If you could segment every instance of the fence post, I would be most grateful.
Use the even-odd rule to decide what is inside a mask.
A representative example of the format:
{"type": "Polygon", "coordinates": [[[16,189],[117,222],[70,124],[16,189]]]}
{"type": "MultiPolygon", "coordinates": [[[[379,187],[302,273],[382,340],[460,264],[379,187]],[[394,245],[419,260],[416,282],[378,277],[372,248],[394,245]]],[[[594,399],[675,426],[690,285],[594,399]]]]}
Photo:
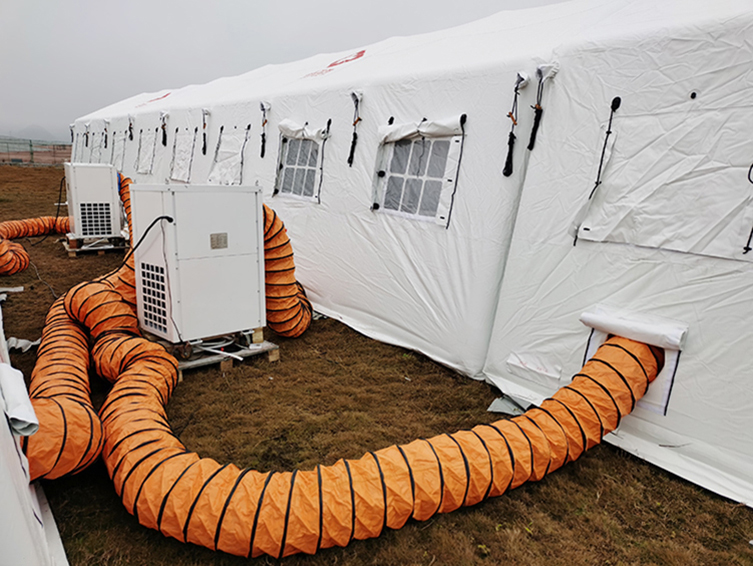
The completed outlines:
{"type": "Polygon", "coordinates": [[[33,142],[32,140],[29,140],[30,161],[33,165],[34,161],[33,142]]]}

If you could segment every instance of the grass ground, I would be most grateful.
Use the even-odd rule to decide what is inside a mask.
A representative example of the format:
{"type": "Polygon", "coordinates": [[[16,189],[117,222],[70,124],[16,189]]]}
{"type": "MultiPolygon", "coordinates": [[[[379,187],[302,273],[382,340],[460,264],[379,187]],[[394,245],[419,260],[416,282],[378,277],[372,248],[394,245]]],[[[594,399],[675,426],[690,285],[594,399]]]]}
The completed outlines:
{"type": "MultiPolygon", "coordinates": [[[[272,363],[259,356],[222,373],[217,368],[187,373],[168,406],[170,422],[188,448],[215,459],[264,470],[310,469],[318,463],[330,464],[341,458],[359,458],[364,452],[495,420],[485,409],[498,393],[487,385],[465,378],[416,353],[376,342],[332,320],[318,320],[302,338],[293,340],[266,335],[281,346],[281,361],[272,363]]],[[[498,498],[420,523],[411,521],[400,531],[389,531],[376,539],[352,543],[348,548],[326,550],[315,556],[296,556],[281,561],[290,565],[461,565],[484,564],[534,565],[753,565],[753,510],[725,500],[605,444],[538,483],[527,485],[498,498]]],[[[275,563],[271,558],[242,559],[183,544],[140,526],[123,508],[100,461],[74,477],[43,482],[72,566],[162,565],[166,566],[260,564],[275,563]]],[[[10,295],[3,307],[6,336],[37,339],[53,297],[79,282],[109,271],[122,262],[122,254],[68,258],[55,236],[40,243],[22,240],[37,268],[0,280],[0,286],[24,285],[24,293],[10,295]]],[[[55,214],[61,168],[31,168],[0,166],[0,221],[55,214]]],[[[34,365],[35,353],[13,354],[13,363],[28,376],[34,365]]],[[[92,375],[94,403],[102,403],[107,385],[92,375]]]]}

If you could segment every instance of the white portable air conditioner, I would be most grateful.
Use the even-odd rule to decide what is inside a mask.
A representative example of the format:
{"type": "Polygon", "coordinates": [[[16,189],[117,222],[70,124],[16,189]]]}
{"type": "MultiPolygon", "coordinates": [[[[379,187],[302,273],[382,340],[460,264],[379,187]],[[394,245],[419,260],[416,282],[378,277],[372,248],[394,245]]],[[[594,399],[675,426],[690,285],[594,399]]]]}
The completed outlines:
{"type": "Polygon", "coordinates": [[[68,207],[71,224],[71,237],[78,239],[98,239],[127,237],[118,190],[117,172],[113,166],[108,164],[91,164],[65,163],[65,171],[68,207]]]}
{"type": "Polygon", "coordinates": [[[176,344],[260,328],[266,324],[262,195],[260,187],[239,187],[167,185],[151,186],[132,184],[131,190],[134,254],[136,277],[138,318],[142,329],[176,344]]]}

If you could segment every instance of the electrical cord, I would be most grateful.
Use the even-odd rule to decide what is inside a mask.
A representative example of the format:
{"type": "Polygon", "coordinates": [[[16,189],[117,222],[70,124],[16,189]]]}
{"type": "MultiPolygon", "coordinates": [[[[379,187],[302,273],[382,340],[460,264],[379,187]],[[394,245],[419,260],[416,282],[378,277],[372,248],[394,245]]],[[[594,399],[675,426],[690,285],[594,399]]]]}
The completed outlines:
{"type": "Polygon", "coordinates": [[[127,262],[135,251],[142,243],[145,238],[153,227],[161,220],[166,220],[170,223],[174,222],[173,218],[167,215],[162,215],[155,218],[150,224],[140,238],[137,243],[128,253],[124,259],[121,265],[118,269],[122,268],[127,262]]]}

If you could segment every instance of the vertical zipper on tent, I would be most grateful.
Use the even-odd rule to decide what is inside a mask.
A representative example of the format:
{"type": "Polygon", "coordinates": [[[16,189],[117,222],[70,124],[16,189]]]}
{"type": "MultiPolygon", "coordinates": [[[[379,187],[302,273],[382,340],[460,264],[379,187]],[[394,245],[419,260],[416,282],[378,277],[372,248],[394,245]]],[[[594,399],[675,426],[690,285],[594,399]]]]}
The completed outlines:
{"type": "Polygon", "coordinates": [[[503,175],[507,177],[511,176],[513,172],[513,152],[516,139],[514,131],[517,124],[518,116],[518,104],[519,90],[527,85],[528,81],[527,75],[523,72],[518,72],[514,88],[513,104],[511,110],[507,115],[512,121],[511,127],[508,138],[508,151],[503,171],[503,175]]]}
{"type": "Polygon", "coordinates": [[[265,157],[266,139],[266,128],[268,121],[267,116],[267,112],[271,107],[270,103],[264,102],[260,102],[260,108],[262,113],[261,134],[261,143],[260,156],[262,159],[265,157]]]}
{"type": "Polygon", "coordinates": [[[323,180],[323,175],[324,151],[326,142],[329,137],[332,119],[330,118],[327,123],[326,129],[325,129],[322,143],[321,147],[320,172],[320,176],[318,189],[316,197],[317,201],[317,204],[321,204],[321,191],[323,180]]]}
{"type": "Polygon", "coordinates": [[[248,124],[246,128],[244,142],[243,142],[240,154],[240,172],[239,185],[242,185],[243,175],[244,158],[245,150],[249,137],[251,128],[251,124],[248,124]]]}
{"type": "Polygon", "coordinates": [[[595,184],[588,198],[590,200],[593,196],[596,190],[601,183],[601,178],[608,140],[612,133],[612,123],[614,114],[619,108],[621,104],[621,97],[615,97],[611,103],[611,110],[607,129],[602,150],[595,184]]]}
{"type": "Polygon", "coordinates": [[[362,120],[360,116],[360,108],[361,94],[355,91],[350,93],[354,104],[354,109],[353,128],[352,139],[349,154],[347,161],[348,165],[352,167],[354,159],[354,155],[358,139],[357,128],[358,123],[362,120]]]}
{"type": "MultiPolygon", "coordinates": [[[[753,227],[752,227],[746,244],[743,249],[743,254],[747,254],[751,249],[751,242],[753,239],[753,227]]],[[[747,178],[750,183],[753,184],[753,163],[748,170],[747,178]]]]}
{"type": "Polygon", "coordinates": [[[457,167],[455,175],[453,191],[451,195],[451,199],[446,221],[445,229],[448,230],[454,205],[458,184],[458,180],[460,173],[460,166],[462,161],[465,137],[465,124],[467,120],[467,114],[462,114],[459,121],[461,132],[460,149],[458,159],[457,167]]]}
{"type": "MultiPolygon", "coordinates": [[[[621,97],[614,97],[611,102],[611,110],[606,133],[602,149],[595,183],[587,199],[591,200],[600,184],[602,183],[601,178],[609,138],[612,133],[612,123],[615,112],[620,108],[621,102],[621,97]]],[[[576,246],[580,227],[578,226],[575,231],[573,246],[576,246]]]]}

